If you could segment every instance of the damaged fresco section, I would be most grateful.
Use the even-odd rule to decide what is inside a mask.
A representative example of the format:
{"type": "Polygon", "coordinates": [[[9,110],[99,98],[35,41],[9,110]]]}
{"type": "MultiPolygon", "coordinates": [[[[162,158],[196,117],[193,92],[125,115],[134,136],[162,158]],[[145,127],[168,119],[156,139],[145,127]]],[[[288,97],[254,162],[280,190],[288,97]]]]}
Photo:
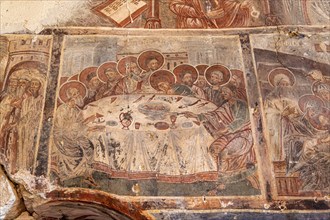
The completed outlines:
{"type": "Polygon", "coordinates": [[[16,187],[9,179],[4,170],[2,166],[0,168],[0,197],[1,195],[0,204],[0,218],[3,219],[13,219],[19,215],[19,213],[23,212],[25,209],[23,202],[21,198],[21,195],[17,193],[16,188],[16,187]]]}
{"type": "Polygon", "coordinates": [[[318,196],[327,195],[330,189],[329,163],[330,143],[329,135],[330,123],[330,85],[329,64],[330,58],[329,51],[329,35],[305,33],[292,36],[283,34],[275,35],[260,35],[252,37],[253,49],[263,105],[263,119],[267,127],[265,131],[268,146],[271,150],[271,159],[275,176],[276,191],[279,196],[318,196]]]}
{"type": "Polygon", "coordinates": [[[102,37],[67,36],[64,43],[58,91],[58,98],[51,141],[52,150],[51,161],[51,178],[61,186],[74,187],[89,187],[123,195],[173,196],[192,195],[260,195],[260,190],[258,172],[245,86],[244,69],[238,37],[217,37],[211,38],[195,37],[175,38],[130,37],[124,38],[114,36],[102,37]],[[201,41],[206,43],[201,47],[201,41]]]}

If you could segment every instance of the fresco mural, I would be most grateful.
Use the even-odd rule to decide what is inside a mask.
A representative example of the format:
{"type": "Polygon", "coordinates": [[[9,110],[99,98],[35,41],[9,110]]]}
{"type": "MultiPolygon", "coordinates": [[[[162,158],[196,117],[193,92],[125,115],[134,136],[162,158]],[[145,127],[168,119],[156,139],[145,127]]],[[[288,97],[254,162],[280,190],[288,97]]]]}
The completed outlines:
{"type": "Polygon", "coordinates": [[[63,27],[105,27],[128,28],[167,29],[219,29],[287,25],[328,25],[329,18],[330,2],[327,0],[84,0],[67,2],[55,1],[46,5],[41,1],[25,2],[25,10],[21,10],[18,14],[17,9],[21,7],[21,1],[6,1],[2,2],[2,13],[6,16],[1,20],[2,24],[1,33],[10,33],[22,31],[24,34],[28,30],[33,33],[38,33],[46,27],[56,26],[63,27]],[[21,17],[20,25],[16,26],[11,24],[17,22],[8,15],[13,15],[21,17]],[[56,11],[56,13],[41,13],[40,7],[45,11],[56,11]],[[33,14],[28,13],[30,11],[39,11],[33,14]],[[29,20],[24,24],[24,19],[29,20]]]}
{"type": "Polygon", "coordinates": [[[266,219],[329,219],[330,171],[330,47],[329,24],[330,0],[113,0],[45,1],[1,0],[0,41],[0,219],[31,218],[46,219],[50,218],[137,219],[266,219]]]}
{"type": "Polygon", "coordinates": [[[118,26],[116,27],[136,26],[153,29],[158,28],[223,28],[252,26],[259,23],[262,24],[258,20],[261,13],[267,5],[267,1],[262,1],[248,0],[240,1],[226,0],[222,1],[214,0],[170,0],[166,1],[144,0],[107,0],[91,8],[94,13],[118,26]]]}
{"type": "Polygon", "coordinates": [[[217,29],[222,28],[266,26],[292,24],[299,25],[304,24],[311,25],[328,24],[329,18],[330,2],[327,0],[283,0],[279,1],[261,0],[242,0],[240,1],[234,0],[174,0],[160,1],[152,0],[107,0],[98,2],[90,3],[92,13],[97,15],[114,26],[119,27],[162,28],[197,29],[203,28],[204,29],[208,28],[217,29]]]}
{"type": "Polygon", "coordinates": [[[329,175],[325,175],[328,171],[330,161],[329,140],[330,116],[330,85],[329,64],[330,56],[327,50],[318,50],[319,45],[327,41],[329,36],[320,34],[319,36],[301,39],[291,39],[284,36],[280,37],[276,48],[270,47],[266,42],[259,39],[263,38],[269,40],[274,36],[270,35],[256,36],[252,38],[256,63],[263,103],[263,119],[268,129],[264,131],[273,154],[271,158],[275,175],[277,192],[281,196],[314,196],[329,193],[330,182],[329,175]],[[306,48],[311,48],[307,54],[306,48]]]}
{"type": "Polygon", "coordinates": [[[40,122],[44,103],[49,57],[52,38],[42,36],[35,38],[28,36],[9,36],[1,36],[1,50],[5,53],[1,53],[0,83],[1,87],[0,100],[0,144],[1,148],[0,155],[0,159],[1,163],[8,164],[9,171],[12,175],[19,171],[32,173],[35,165],[38,142],[40,122]]]}
{"type": "Polygon", "coordinates": [[[244,195],[260,195],[257,163],[251,129],[249,111],[247,106],[244,73],[238,37],[218,37],[211,40],[202,47],[198,44],[203,38],[198,39],[189,37],[180,38],[170,37],[163,39],[131,37],[127,38],[110,37],[66,37],[65,41],[61,75],[59,80],[58,99],[55,115],[52,140],[51,178],[62,186],[67,186],[79,184],[84,187],[100,188],[105,191],[127,195],[243,195],[241,190],[235,192],[236,187],[245,187],[244,195]],[[112,42],[112,50],[110,54],[100,53],[96,50],[87,50],[85,54],[73,52],[78,48],[90,47],[92,42],[112,42]],[[81,68],[75,72],[66,71],[72,69],[68,64],[72,57],[81,68]],[[81,58],[88,53],[94,57],[93,61],[81,58]],[[225,50],[237,51],[232,57],[226,55],[225,50]],[[105,58],[105,62],[99,62],[99,57],[105,58]],[[179,191],[183,187],[193,190],[179,191]]]}
{"type": "Polygon", "coordinates": [[[1,9],[4,15],[1,21],[1,34],[10,33],[40,33],[46,27],[102,27],[152,29],[220,29],[288,25],[328,25],[329,18],[330,2],[327,0],[89,0],[69,1],[65,2],[61,1],[56,1],[46,4],[41,0],[29,2],[19,0],[13,1],[8,0],[2,2],[1,9]],[[21,17],[20,21],[17,21],[14,16],[21,17]],[[55,12],[57,13],[41,13],[43,11],[55,12]],[[23,8],[18,12],[17,8],[23,8]],[[23,1],[25,7],[21,6],[23,1]],[[28,13],[35,10],[35,13],[28,13]]]}
{"type": "Polygon", "coordinates": [[[281,19],[281,24],[301,24],[312,25],[327,24],[329,20],[330,2],[326,0],[282,0],[280,1],[269,1],[269,5],[271,9],[272,14],[276,14],[279,19],[281,19]]]}
{"type": "Polygon", "coordinates": [[[269,26],[290,24],[301,25],[303,24],[310,25],[328,24],[329,19],[330,2],[326,0],[282,0],[278,1],[262,0],[242,0],[240,1],[234,0],[174,0],[160,1],[152,0],[107,0],[98,2],[90,3],[92,13],[109,22],[109,24],[119,27],[162,28],[196,29],[217,28],[249,27],[262,26],[269,26]]]}
{"type": "MultiPolygon", "coordinates": [[[[97,35],[98,30],[85,29],[59,30],[51,36],[37,35],[0,35],[0,162],[3,175],[14,181],[23,193],[24,202],[33,204],[42,200],[39,211],[44,216],[70,215],[71,204],[61,203],[66,200],[84,205],[91,201],[128,216],[139,219],[163,216],[181,218],[182,214],[198,218],[226,216],[229,206],[236,216],[250,216],[241,210],[253,210],[261,219],[265,211],[271,216],[280,213],[279,218],[293,215],[295,210],[306,210],[306,217],[325,219],[328,215],[329,176],[330,88],[329,62],[330,58],[329,38],[325,27],[303,27],[294,31],[284,26],[280,33],[271,28],[264,30],[262,34],[255,34],[255,29],[244,32],[218,31],[137,30],[123,37],[124,30],[104,30],[105,34],[97,35]],[[49,212],[53,207],[66,213],[49,212]]],[[[110,212],[112,217],[118,212],[110,212]]]]}

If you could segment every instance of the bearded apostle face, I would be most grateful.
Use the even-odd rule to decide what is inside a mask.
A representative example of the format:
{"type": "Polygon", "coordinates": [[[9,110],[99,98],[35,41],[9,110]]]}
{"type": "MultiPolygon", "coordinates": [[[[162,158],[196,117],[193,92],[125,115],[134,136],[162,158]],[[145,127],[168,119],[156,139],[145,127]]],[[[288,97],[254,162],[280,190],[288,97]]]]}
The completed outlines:
{"type": "Polygon", "coordinates": [[[204,76],[200,76],[199,75],[198,80],[196,84],[197,86],[203,89],[206,87],[207,83],[204,76]]]}
{"type": "Polygon", "coordinates": [[[160,90],[166,94],[170,94],[172,93],[171,88],[171,86],[169,82],[163,81],[165,82],[159,82],[158,85],[159,90],[160,90]]]}
{"type": "Polygon", "coordinates": [[[274,78],[274,83],[276,87],[287,87],[291,86],[290,78],[286,75],[281,73],[279,74],[277,74],[274,78]]]}
{"type": "Polygon", "coordinates": [[[229,100],[234,96],[234,94],[231,90],[231,89],[227,87],[223,87],[221,91],[221,96],[222,94],[223,99],[228,101],[229,100]]]}
{"type": "Polygon", "coordinates": [[[159,61],[155,58],[151,58],[147,60],[147,67],[152,71],[154,71],[158,69],[159,67],[159,61]]]}
{"type": "Polygon", "coordinates": [[[315,106],[308,108],[307,111],[306,117],[309,122],[310,122],[312,126],[318,129],[324,130],[328,130],[330,127],[330,116],[329,112],[324,109],[326,108],[322,108],[315,106]]]}
{"type": "Polygon", "coordinates": [[[110,68],[105,71],[105,75],[107,76],[108,80],[108,82],[113,82],[119,79],[120,77],[120,75],[116,72],[117,71],[111,68],[110,68]]]}
{"type": "Polygon", "coordinates": [[[319,108],[317,106],[313,106],[307,109],[307,114],[308,118],[312,119],[320,114],[319,108]]]}
{"type": "Polygon", "coordinates": [[[186,73],[183,75],[182,82],[183,84],[189,86],[187,87],[191,87],[193,84],[193,78],[191,73],[186,73]]]}
{"type": "Polygon", "coordinates": [[[287,80],[284,79],[280,81],[278,85],[280,87],[289,87],[290,86],[290,82],[287,80]]]}
{"type": "MultiPolygon", "coordinates": [[[[71,105],[76,105],[80,107],[83,107],[84,103],[83,97],[80,94],[78,89],[76,88],[69,88],[67,92],[67,95],[69,99],[69,104],[71,105]]],[[[71,106],[73,107],[75,106],[71,106]]]]}
{"type": "Polygon", "coordinates": [[[18,87],[18,79],[14,78],[12,78],[9,80],[8,89],[8,93],[14,95],[15,95],[16,91],[18,87]]]}
{"type": "Polygon", "coordinates": [[[88,83],[88,85],[89,89],[94,91],[98,89],[101,83],[97,77],[93,77],[88,83]]]}
{"type": "Polygon", "coordinates": [[[211,75],[210,80],[213,85],[219,85],[223,80],[223,73],[219,71],[215,71],[211,73],[211,75]]]}
{"type": "Polygon", "coordinates": [[[18,94],[17,94],[19,97],[23,95],[26,91],[29,85],[29,81],[26,79],[19,79],[18,86],[18,94]]]}
{"type": "Polygon", "coordinates": [[[41,85],[40,81],[36,79],[32,79],[30,84],[30,88],[29,89],[32,94],[34,97],[38,97],[39,93],[39,88],[40,90],[41,85]]]}
{"type": "Polygon", "coordinates": [[[233,75],[232,78],[232,84],[237,88],[241,87],[242,80],[240,79],[241,78],[235,75],[233,75]]]}
{"type": "Polygon", "coordinates": [[[137,76],[139,78],[144,78],[146,76],[146,72],[144,71],[140,71],[142,70],[138,67],[137,63],[133,62],[129,62],[131,63],[127,64],[127,68],[129,75],[133,76],[137,76]]]}

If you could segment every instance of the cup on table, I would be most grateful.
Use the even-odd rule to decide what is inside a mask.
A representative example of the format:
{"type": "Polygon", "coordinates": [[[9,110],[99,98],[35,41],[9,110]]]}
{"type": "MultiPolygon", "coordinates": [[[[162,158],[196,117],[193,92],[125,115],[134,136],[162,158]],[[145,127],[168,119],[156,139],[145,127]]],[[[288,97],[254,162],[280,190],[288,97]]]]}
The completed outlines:
{"type": "Polygon", "coordinates": [[[139,129],[141,125],[141,123],[137,122],[135,124],[135,129],[139,129]]]}

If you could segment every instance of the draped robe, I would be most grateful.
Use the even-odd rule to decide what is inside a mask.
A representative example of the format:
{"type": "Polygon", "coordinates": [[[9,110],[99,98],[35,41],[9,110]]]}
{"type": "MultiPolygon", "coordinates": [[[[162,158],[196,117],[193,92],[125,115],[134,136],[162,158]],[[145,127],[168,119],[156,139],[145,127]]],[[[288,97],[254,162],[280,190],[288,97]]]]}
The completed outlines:
{"type": "Polygon", "coordinates": [[[56,114],[55,122],[54,127],[54,142],[59,152],[58,154],[59,158],[59,175],[61,175],[61,179],[63,180],[71,178],[78,176],[86,175],[90,170],[90,164],[92,160],[94,150],[92,144],[86,136],[87,132],[87,127],[83,123],[83,118],[81,114],[81,110],[76,107],[71,107],[65,103],[58,107],[56,114]]]}
{"type": "Polygon", "coordinates": [[[204,126],[215,139],[210,148],[210,150],[214,158],[218,161],[219,171],[225,173],[235,172],[245,170],[249,164],[256,164],[255,155],[253,149],[253,142],[250,123],[249,120],[249,114],[247,104],[241,100],[237,99],[232,103],[226,102],[215,111],[199,115],[199,117],[203,122],[204,126]],[[226,131],[222,131],[226,128],[226,131]]]}
{"type": "Polygon", "coordinates": [[[207,17],[203,4],[201,0],[172,0],[170,3],[170,7],[171,11],[177,15],[177,22],[176,24],[177,28],[214,28],[237,27],[241,27],[248,26],[250,17],[250,7],[244,5],[240,2],[236,0],[228,0],[218,1],[218,8],[214,9],[219,11],[219,16],[214,19],[207,17]]]}

